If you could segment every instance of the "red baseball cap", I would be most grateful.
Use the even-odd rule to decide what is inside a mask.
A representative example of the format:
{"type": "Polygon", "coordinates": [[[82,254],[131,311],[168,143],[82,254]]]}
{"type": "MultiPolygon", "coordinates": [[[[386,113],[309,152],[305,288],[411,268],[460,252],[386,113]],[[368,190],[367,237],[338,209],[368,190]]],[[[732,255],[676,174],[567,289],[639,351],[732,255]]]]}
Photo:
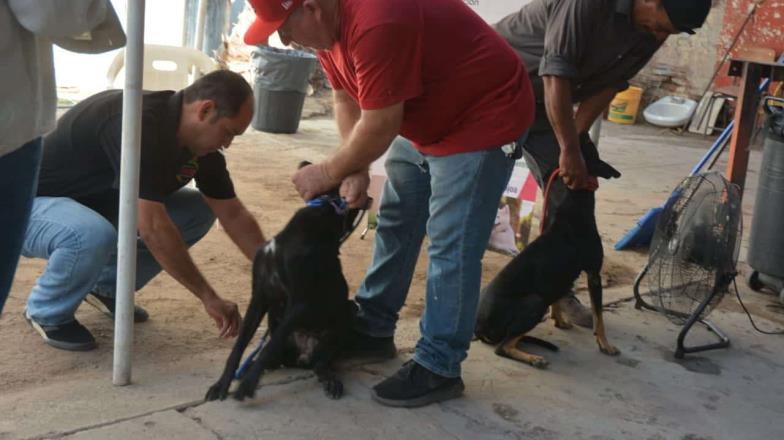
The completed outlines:
{"type": "Polygon", "coordinates": [[[244,35],[244,43],[251,45],[264,44],[270,35],[277,30],[294,10],[301,6],[304,0],[248,0],[255,12],[256,18],[244,35]]]}

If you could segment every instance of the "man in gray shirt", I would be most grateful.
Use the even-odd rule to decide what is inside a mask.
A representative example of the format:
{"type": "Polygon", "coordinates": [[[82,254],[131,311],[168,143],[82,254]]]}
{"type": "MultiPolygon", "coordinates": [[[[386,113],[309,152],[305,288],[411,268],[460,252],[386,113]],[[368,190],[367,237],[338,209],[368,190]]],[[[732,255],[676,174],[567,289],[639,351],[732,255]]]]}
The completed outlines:
{"type": "MultiPolygon", "coordinates": [[[[599,115],[605,110],[616,93],[628,88],[628,82],[650,59],[669,35],[684,32],[691,34],[703,24],[711,7],[711,0],[534,0],[495,24],[496,30],[506,39],[524,61],[534,88],[537,105],[536,119],[524,148],[524,156],[541,189],[553,170],[560,168],[559,174],[570,188],[590,188],[592,184],[580,151],[580,143],[587,140],[587,131],[599,115]]],[[[574,323],[591,327],[591,316],[572,296],[561,301],[561,308],[574,323]]],[[[559,202],[551,199],[550,206],[554,209],[559,202]]]]}

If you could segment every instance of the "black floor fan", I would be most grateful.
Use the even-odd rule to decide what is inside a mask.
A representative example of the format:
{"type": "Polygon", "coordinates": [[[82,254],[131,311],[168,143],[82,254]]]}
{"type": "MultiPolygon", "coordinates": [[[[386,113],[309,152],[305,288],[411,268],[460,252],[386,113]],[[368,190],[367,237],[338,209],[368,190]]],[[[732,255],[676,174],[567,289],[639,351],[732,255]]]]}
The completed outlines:
{"type": "Polygon", "coordinates": [[[740,187],[730,183],[718,172],[706,172],[688,178],[682,182],[669,199],[657,223],[649,254],[649,261],[637,277],[634,285],[635,307],[659,311],[682,328],[678,336],[675,357],[681,359],[685,354],[728,347],[730,343],[729,338],[716,326],[705,318],[716,307],[728,290],[736,275],[736,266],[742,227],[740,187]],[[697,321],[704,325],[717,336],[718,342],[703,345],[687,347],[684,339],[697,321]],[[648,279],[649,293],[654,299],[654,304],[647,303],[640,293],[640,285],[644,277],[648,279]]]}

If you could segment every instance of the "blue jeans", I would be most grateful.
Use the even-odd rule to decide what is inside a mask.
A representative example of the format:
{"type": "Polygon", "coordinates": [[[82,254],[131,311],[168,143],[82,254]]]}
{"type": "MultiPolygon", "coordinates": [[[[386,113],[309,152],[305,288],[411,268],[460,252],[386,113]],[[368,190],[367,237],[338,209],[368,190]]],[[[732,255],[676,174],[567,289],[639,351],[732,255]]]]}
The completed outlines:
{"type": "Polygon", "coordinates": [[[38,172],[42,154],[42,138],[38,137],[20,148],[7,155],[0,157],[0,315],[11,288],[19,258],[33,200],[36,192],[38,177],[38,172]]]}
{"type": "MultiPolygon", "coordinates": [[[[102,296],[113,297],[115,293],[117,233],[115,226],[95,211],[69,198],[63,197],[36,197],[26,234],[23,249],[23,256],[49,259],[44,272],[38,279],[30,294],[27,305],[27,312],[38,323],[44,325],[56,325],[68,323],[74,319],[74,314],[85,296],[92,291],[102,296]]],[[[188,246],[195,244],[207,233],[214,222],[215,217],[198,190],[186,187],[170,195],[164,202],[168,213],[188,246]]],[[[136,290],[140,289],[161,271],[161,267],[139,238],[137,250],[136,290]]]]}
{"type": "Polygon", "coordinates": [[[358,331],[373,336],[382,337],[394,335],[399,310],[405,302],[423,239],[427,232],[430,243],[428,249],[429,262],[424,313],[420,322],[421,337],[416,346],[415,361],[434,373],[448,377],[461,376],[460,364],[465,358],[472,338],[481,280],[481,262],[492,228],[501,196],[509,180],[515,161],[498,148],[439,157],[422,155],[405,139],[398,137],[392,144],[385,164],[387,179],[382,193],[372,263],[356,295],[360,310],[356,326],[358,331]]]}

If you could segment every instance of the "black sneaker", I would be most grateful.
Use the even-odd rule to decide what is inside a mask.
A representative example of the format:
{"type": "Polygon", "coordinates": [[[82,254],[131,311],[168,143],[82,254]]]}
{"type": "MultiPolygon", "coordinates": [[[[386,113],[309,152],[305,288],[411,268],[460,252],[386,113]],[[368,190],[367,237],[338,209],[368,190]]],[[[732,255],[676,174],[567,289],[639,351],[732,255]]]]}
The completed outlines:
{"type": "Polygon", "coordinates": [[[341,352],[340,359],[347,360],[351,359],[364,360],[386,360],[394,358],[397,354],[397,350],[392,336],[388,337],[374,337],[359,332],[355,330],[351,330],[341,352]]]}
{"type": "Polygon", "coordinates": [[[33,329],[37,331],[48,345],[61,349],[71,351],[88,351],[96,348],[97,344],[92,334],[82,325],[76,319],[66,324],[52,326],[42,325],[35,322],[25,311],[24,316],[33,329]]]}
{"type": "Polygon", "coordinates": [[[391,377],[374,386],[372,390],[372,399],[384,405],[394,407],[418,407],[455,398],[460,397],[464,390],[464,383],[460,377],[452,378],[444,377],[434,373],[419,365],[414,360],[409,360],[391,377]]]}
{"type": "MultiPolygon", "coordinates": [[[[103,313],[113,319],[114,319],[115,304],[115,299],[107,297],[101,296],[93,292],[89,292],[85,298],[84,301],[96,308],[103,313]]],[[[139,323],[147,321],[149,319],[149,315],[144,309],[136,305],[134,307],[133,318],[135,323],[139,323]]]]}

